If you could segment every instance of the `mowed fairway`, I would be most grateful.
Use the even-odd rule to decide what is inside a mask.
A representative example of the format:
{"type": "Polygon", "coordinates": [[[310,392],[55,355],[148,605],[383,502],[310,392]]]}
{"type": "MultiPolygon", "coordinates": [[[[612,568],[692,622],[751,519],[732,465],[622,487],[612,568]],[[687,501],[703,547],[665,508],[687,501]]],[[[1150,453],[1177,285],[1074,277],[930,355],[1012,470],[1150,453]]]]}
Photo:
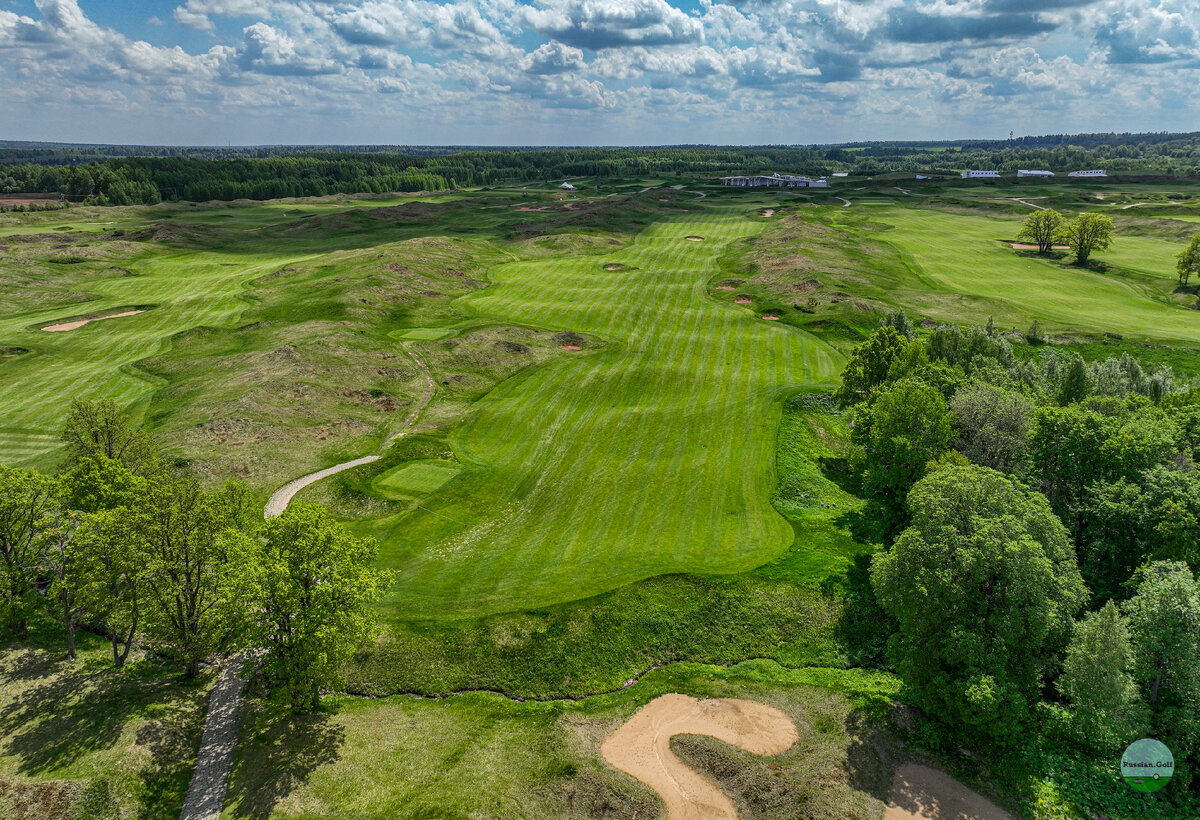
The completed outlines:
{"type": "MultiPolygon", "coordinates": [[[[871,216],[895,227],[876,236],[900,249],[909,264],[931,290],[982,297],[1012,307],[1006,315],[996,314],[997,325],[1026,327],[1033,316],[1058,329],[1120,333],[1129,337],[1169,341],[1200,342],[1200,313],[1169,302],[1165,296],[1174,280],[1174,256],[1184,245],[1150,237],[1115,235],[1113,254],[1097,253],[1092,258],[1118,267],[1128,260],[1134,273],[1099,273],[1017,253],[1001,240],[1014,240],[1021,226],[1020,220],[888,207],[871,216]]],[[[958,310],[956,321],[983,321],[987,317],[969,316],[958,310]]]]}
{"type": "Polygon", "coordinates": [[[507,264],[490,271],[492,286],[457,302],[465,312],[503,321],[588,334],[606,344],[509,379],[484,397],[451,442],[470,469],[413,514],[386,519],[364,528],[380,537],[382,563],[401,572],[386,607],[396,617],[481,614],[580,598],[664,572],[741,572],[771,559],[792,542],[793,530],[769,505],[779,401],[787,387],[833,383],[843,357],[815,337],[762,320],[751,311],[715,302],[706,292],[725,244],[762,229],[742,215],[715,209],[685,221],[657,223],[620,252],[603,256],[573,256],[507,264]]]}
{"type": "Polygon", "coordinates": [[[137,361],[165,350],[172,334],[202,325],[222,326],[234,321],[246,305],[241,296],[244,283],[301,257],[189,252],[141,256],[125,263],[135,275],[104,279],[88,285],[96,299],[80,305],[45,309],[0,319],[0,341],[34,351],[5,364],[4,389],[0,394],[0,463],[10,465],[30,462],[56,449],[71,399],[111,398],[124,407],[136,408],[159,385],[132,367],[137,361]],[[50,333],[38,328],[83,311],[91,313],[128,305],[155,305],[152,309],[138,315],[93,322],[75,330],[50,333]]]}

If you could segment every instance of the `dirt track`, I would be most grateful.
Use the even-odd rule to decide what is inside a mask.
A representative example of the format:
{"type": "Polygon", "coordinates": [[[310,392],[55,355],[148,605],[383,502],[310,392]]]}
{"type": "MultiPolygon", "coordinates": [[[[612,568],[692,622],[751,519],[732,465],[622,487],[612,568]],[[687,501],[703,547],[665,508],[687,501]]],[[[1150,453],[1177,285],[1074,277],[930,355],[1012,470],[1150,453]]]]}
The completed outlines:
{"type": "Polygon", "coordinates": [[[722,791],[706,778],[684,765],[671,751],[669,745],[671,737],[682,734],[707,735],[756,754],[771,755],[785,751],[799,739],[793,720],[777,709],[757,702],[735,699],[700,700],[681,694],[666,694],[648,703],[603,741],[600,752],[608,763],[647,784],[658,793],[666,805],[668,820],[737,820],[737,810],[722,791]]]}
{"type": "Polygon", "coordinates": [[[1014,816],[943,772],[920,764],[908,763],[901,766],[894,774],[889,800],[884,813],[884,820],[1017,820],[1014,816]]]}

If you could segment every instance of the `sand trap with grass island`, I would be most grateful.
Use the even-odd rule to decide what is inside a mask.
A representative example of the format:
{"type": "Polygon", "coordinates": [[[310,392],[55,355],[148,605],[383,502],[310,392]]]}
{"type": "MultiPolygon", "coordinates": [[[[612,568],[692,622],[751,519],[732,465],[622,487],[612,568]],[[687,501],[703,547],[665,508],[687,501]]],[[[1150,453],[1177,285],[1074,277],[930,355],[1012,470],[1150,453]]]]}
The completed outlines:
{"type": "Polygon", "coordinates": [[[136,309],[107,315],[66,322],[42,327],[41,330],[47,332],[59,332],[75,330],[88,324],[94,322],[108,319],[126,317],[139,314],[146,312],[145,309],[136,309]]]}
{"type": "Polygon", "coordinates": [[[737,820],[737,812],[729,798],[711,781],[688,767],[670,750],[670,739],[676,735],[707,735],[755,754],[772,755],[784,752],[799,739],[793,720],[780,710],[757,702],[727,698],[700,700],[681,694],[668,694],[659,697],[642,707],[625,723],[606,737],[601,745],[601,754],[609,764],[631,775],[654,789],[666,804],[668,820],[737,820]]]}
{"type": "Polygon", "coordinates": [[[1014,816],[942,771],[916,763],[906,763],[898,768],[893,777],[890,795],[884,813],[884,820],[1017,820],[1014,816]]]}

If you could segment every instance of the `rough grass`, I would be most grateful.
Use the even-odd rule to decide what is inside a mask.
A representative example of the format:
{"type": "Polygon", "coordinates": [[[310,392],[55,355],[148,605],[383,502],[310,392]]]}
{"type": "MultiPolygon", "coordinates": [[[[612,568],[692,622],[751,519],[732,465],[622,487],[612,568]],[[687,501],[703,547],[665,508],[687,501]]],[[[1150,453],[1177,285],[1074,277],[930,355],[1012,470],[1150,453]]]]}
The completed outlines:
{"type": "Polygon", "coordinates": [[[36,820],[65,820],[88,810],[96,817],[109,817],[114,806],[123,817],[175,819],[182,806],[202,729],[212,675],[207,673],[194,681],[182,680],[171,667],[161,667],[153,661],[136,660],[119,670],[112,667],[106,642],[81,634],[79,659],[69,663],[56,629],[47,626],[52,641],[4,645],[0,663],[0,816],[36,820]]]}
{"type": "MultiPolygon", "coordinates": [[[[898,690],[894,678],[848,670],[788,671],[766,661],[729,668],[684,663],[658,670],[624,691],[578,702],[521,703],[483,692],[434,701],[401,696],[377,700],[337,699],[327,712],[301,719],[281,716],[259,702],[246,721],[226,817],[501,818],[650,818],[661,816],[661,801],[643,785],[602,763],[599,742],[644,703],[665,692],[684,691],[699,697],[738,697],[762,700],[786,711],[796,722],[802,739],[794,748],[776,757],[745,761],[747,772],[729,791],[742,803],[742,818],[777,817],[880,817],[882,806],[876,795],[887,777],[888,760],[879,734],[868,726],[880,721],[884,701],[898,690]],[[764,780],[769,786],[768,805],[807,805],[808,811],[788,816],[763,810],[764,780]]],[[[704,755],[681,750],[695,767],[726,784],[731,749],[704,755]]]]}

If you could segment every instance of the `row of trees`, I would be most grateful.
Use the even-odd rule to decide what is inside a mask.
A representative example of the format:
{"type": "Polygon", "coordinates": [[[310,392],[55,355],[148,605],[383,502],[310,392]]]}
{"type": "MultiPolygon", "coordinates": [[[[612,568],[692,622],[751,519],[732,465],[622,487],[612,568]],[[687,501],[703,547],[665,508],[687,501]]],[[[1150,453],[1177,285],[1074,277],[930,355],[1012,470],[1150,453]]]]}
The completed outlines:
{"type": "Polygon", "coordinates": [[[1085,265],[1093,252],[1106,250],[1112,245],[1113,223],[1110,217],[1101,214],[1085,213],[1069,220],[1065,219],[1061,213],[1053,209],[1041,209],[1027,216],[1018,235],[1019,240],[1038,245],[1038,254],[1049,254],[1056,243],[1066,245],[1074,252],[1076,264],[1085,265]]]}
{"type": "Polygon", "coordinates": [[[887,655],[927,713],[946,725],[951,736],[981,748],[1017,744],[1033,725],[1056,727],[1087,748],[1108,753],[1148,731],[1168,742],[1180,760],[1200,763],[1200,588],[1193,574],[1200,565],[1200,411],[1195,392],[1178,383],[1167,368],[1148,370],[1130,356],[1093,363],[1050,349],[1034,360],[1017,361],[1008,342],[992,329],[942,326],[918,337],[905,315],[893,314],[850,358],[836,399],[853,410],[853,462],[886,546],[875,558],[871,576],[878,602],[895,623],[887,655]]]}
{"type": "Polygon", "coordinates": [[[780,169],[817,176],[843,170],[868,176],[894,171],[952,174],[961,167],[992,167],[1013,172],[1019,167],[1079,168],[1103,161],[1110,169],[1154,173],[1190,174],[1200,172],[1200,139],[1188,134],[1165,142],[1160,135],[1145,135],[1146,140],[1086,146],[1049,142],[1034,145],[1002,143],[876,143],[851,146],[814,146],[593,148],[470,150],[376,146],[359,150],[278,148],[232,149],[181,149],[74,147],[0,147],[0,192],[56,192],[105,204],[155,203],[161,200],[259,199],[332,194],[430,190],[491,185],[502,182],[549,181],[568,177],[623,178],[682,174],[713,177],[733,173],[769,173],[780,169]]]}
{"type": "Polygon", "coordinates": [[[0,613],[7,632],[21,638],[38,612],[48,612],[65,630],[69,657],[75,657],[77,630],[84,629],[103,635],[110,641],[113,663],[121,667],[137,645],[181,664],[188,676],[197,674],[202,662],[238,649],[263,649],[259,657],[268,685],[280,691],[295,710],[315,708],[321,689],[336,684],[341,664],[364,642],[371,626],[367,608],[387,583],[387,576],[373,569],[376,548],[372,541],[352,537],[319,506],[299,504],[265,523],[245,486],[235,483],[207,492],[194,477],[170,472],[149,435],[133,428],[111,401],[74,403],[64,434],[70,453],[63,471],[55,476],[0,466],[0,613]]]}

